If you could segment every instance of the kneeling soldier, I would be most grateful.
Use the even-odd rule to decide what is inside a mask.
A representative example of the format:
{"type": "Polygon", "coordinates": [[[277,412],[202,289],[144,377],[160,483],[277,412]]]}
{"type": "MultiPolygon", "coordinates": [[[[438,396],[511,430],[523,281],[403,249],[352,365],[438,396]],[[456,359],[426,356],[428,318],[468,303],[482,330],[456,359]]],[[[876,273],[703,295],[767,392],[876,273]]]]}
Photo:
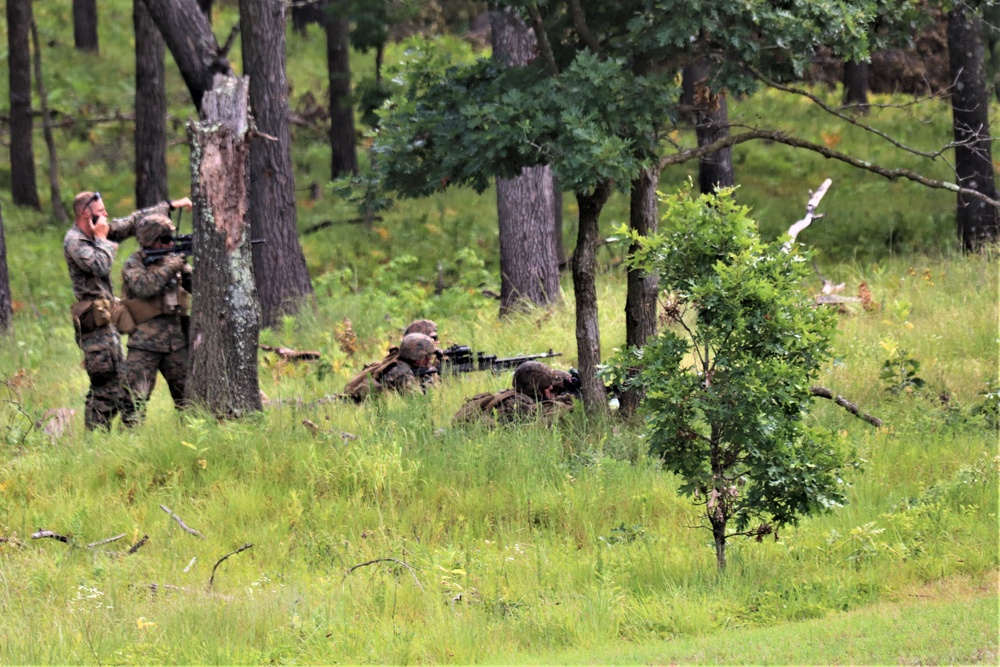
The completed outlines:
{"type": "Polygon", "coordinates": [[[453,418],[453,424],[484,423],[491,427],[502,424],[540,420],[547,424],[553,423],[559,416],[572,410],[572,396],[561,391],[572,379],[568,373],[554,369],[541,362],[527,361],[518,366],[513,375],[513,388],[494,393],[479,394],[467,400],[453,418]]]}
{"type": "Polygon", "coordinates": [[[163,374],[177,409],[184,407],[184,390],[189,367],[188,342],[186,332],[190,296],[186,288],[190,287],[192,269],[179,254],[169,254],[151,261],[146,256],[146,251],[172,248],[174,227],[165,215],[148,215],[136,225],[136,236],[141,248],[127,259],[123,271],[123,299],[135,321],[135,328],[128,338],[127,375],[136,409],[136,420],[141,420],[146,402],[155,386],[157,370],[163,374]]]}
{"type": "Polygon", "coordinates": [[[440,352],[434,340],[425,334],[412,333],[404,336],[397,350],[393,350],[384,360],[366,366],[360,374],[347,383],[344,393],[359,402],[365,399],[368,395],[388,390],[404,393],[419,387],[422,390],[432,383],[437,373],[437,365],[440,352]]]}

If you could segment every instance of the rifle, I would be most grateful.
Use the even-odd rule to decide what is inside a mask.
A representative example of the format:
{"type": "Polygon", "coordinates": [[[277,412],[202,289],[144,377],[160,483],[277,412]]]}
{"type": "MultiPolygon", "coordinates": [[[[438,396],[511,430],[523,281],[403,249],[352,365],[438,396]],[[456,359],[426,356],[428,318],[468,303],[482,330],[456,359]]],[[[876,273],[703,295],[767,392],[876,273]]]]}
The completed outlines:
{"type": "Polygon", "coordinates": [[[560,356],[562,353],[553,352],[550,348],[548,352],[515,357],[499,358],[495,355],[489,355],[482,351],[473,352],[468,346],[454,345],[442,351],[440,373],[445,374],[457,374],[471,372],[487,371],[500,372],[504,370],[515,368],[523,362],[560,356]]]}
{"type": "Polygon", "coordinates": [[[143,263],[146,268],[160,259],[172,254],[179,254],[186,258],[193,254],[193,234],[186,234],[173,236],[173,247],[157,249],[148,249],[143,251],[143,263]]]}

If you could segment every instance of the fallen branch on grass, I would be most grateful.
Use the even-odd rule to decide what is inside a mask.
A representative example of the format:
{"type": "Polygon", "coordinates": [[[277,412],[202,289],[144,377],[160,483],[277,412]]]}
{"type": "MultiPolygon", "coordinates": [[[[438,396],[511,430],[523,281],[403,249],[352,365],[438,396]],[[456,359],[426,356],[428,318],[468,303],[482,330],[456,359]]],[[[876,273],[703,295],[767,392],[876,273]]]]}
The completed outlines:
{"type": "Polygon", "coordinates": [[[278,356],[287,361],[308,361],[319,360],[321,357],[321,353],[317,351],[299,351],[289,348],[266,345],[261,344],[257,346],[262,350],[276,353],[278,356]]]}
{"type": "Polygon", "coordinates": [[[833,180],[827,178],[815,192],[811,196],[807,203],[807,208],[805,217],[792,225],[788,230],[788,234],[792,239],[784,245],[786,252],[791,250],[791,245],[797,240],[797,236],[806,228],[810,225],[813,220],[823,217],[823,215],[814,213],[817,207],[831,185],[833,180]]]}
{"type": "Polygon", "coordinates": [[[238,549],[224,556],[216,562],[213,567],[210,579],[208,583],[208,588],[211,592],[214,582],[214,576],[216,570],[221,563],[232,556],[240,553],[252,547],[252,543],[247,543],[238,549]]]}
{"type": "Polygon", "coordinates": [[[880,419],[863,412],[854,404],[848,401],[843,397],[835,394],[828,388],[817,386],[811,386],[810,391],[813,396],[823,397],[833,401],[859,418],[877,427],[883,427],[883,421],[880,419]]]}
{"type": "Polygon", "coordinates": [[[126,551],[126,555],[133,555],[142,547],[148,542],[149,536],[144,534],[140,540],[139,540],[126,551]]]}
{"type": "Polygon", "coordinates": [[[123,533],[100,541],[88,544],[86,548],[92,549],[118,540],[123,538],[127,535],[123,533]]]}
{"type": "Polygon", "coordinates": [[[30,536],[34,539],[50,538],[65,543],[70,543],[70,538],[56,533],[49,530],[40,530],[30,536]]]}
{"type": "Polygon", "coordinates": [[[379,558],[355,565],[348,569],[343,578],[344,579],[356,569],[383,562],[393,562],[403,566],[411,573],[417,586],[422,591],[424,590],[417,577],[413,568],[408,564],[400,560],[393,558],[379,558]]]}
{"type": "Polygon", "coordinates": [[[204,535],[198,531],[186,525],[184,521],[180,517],[167,507],[161,504],[160,508],[169,515],[188,533],[203,539],[205,539],[204,535]]]}

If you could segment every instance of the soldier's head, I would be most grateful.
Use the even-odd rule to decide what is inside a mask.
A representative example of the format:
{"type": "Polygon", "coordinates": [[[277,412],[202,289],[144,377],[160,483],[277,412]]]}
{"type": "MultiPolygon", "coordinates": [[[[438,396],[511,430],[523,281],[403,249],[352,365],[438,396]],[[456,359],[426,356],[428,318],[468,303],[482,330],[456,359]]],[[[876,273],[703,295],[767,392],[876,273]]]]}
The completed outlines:
{"type": "Polygon", "coordinates": [[[107,212],[105,208],[104,203],[99,192],[84,191],[79,193],[74,197],[73,204],[75,223],[83,229],[89,229],[89,225],[84,225],[84,222],[92,222],[96,218],[107,217],[107,212]]]}
{"type": "Polygon", "coordinates": [[[543,363],[535,361],[528,361],[519,365],[514,372],[513,381],[513,389],[519,393],[525,394],[537,400],[552,398],[554,394],[553,386],[561,383],[570,376],[563,371],[555,370],[543,363]]]}
{"type": "Polygon", "coordinates": [[[439,350],[435,341],[427,335],[419,333],[412,333],[404,336],[399,347],[399,358],[417,367],[425,367],[434,365],[438,357],[439,350]]]}
{"type": "Polygon", "coordinates": [[[147,249],[170,247],[173,242],[173,235],[175,227],[167,216],[160,214],[152,214],[144,217],[136,224],[135,233],[137,241],[142,248],[147,249]]]}
{"type": "Polygon", "coordinates": [[[418,333],[426,335],[436,341],[438,340],[437,329],[438,329],[437,325],[434,321],[426,319],[418,319],[408,325],[404,332],[404,336],[414,333],[418,333]]]}

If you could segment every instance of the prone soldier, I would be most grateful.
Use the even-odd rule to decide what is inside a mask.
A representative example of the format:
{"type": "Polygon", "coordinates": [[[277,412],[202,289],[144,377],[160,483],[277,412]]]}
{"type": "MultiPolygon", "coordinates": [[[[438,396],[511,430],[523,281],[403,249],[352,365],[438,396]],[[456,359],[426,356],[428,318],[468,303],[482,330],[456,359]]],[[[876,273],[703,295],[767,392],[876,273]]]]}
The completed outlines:
{"type": "Polygon", "coordinates": [[[366,365],[363,371],[346,384],[344,393],[359,403],[371,394],[388,390],[404,394],[419,387],[423,391],[437,375],[437,365],[440,353],[435,341],[427,335],[420,333],[411,333],[404,336],[397,350],[391,350],[388,356],[380,362],[366,365]]]}
{"type": "Polygon", "coordinates": [[[483,423],[493,428],[499,424],[507,424],[539,420],[549,425],[573,408],[572,395],[564,391],[573,382],[570,374],[550,367],[538,361],[526,361],[516,368],[513,378],[513,389],[492,393],[484,393],[471,397],[458,411],[451,422],[455,425],[483,423]]]}

